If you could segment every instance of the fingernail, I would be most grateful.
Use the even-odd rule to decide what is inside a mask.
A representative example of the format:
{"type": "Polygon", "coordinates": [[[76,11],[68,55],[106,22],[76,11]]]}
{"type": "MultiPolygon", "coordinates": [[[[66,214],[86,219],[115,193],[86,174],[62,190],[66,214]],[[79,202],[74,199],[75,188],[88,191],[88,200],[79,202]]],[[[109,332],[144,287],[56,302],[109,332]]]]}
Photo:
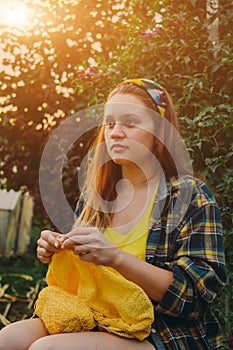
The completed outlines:
{"type": "Polygon", "coordinates": [[[55,240],[54,245],[57,249],[59,247],[59,243],[56,241],[55,240]]]}

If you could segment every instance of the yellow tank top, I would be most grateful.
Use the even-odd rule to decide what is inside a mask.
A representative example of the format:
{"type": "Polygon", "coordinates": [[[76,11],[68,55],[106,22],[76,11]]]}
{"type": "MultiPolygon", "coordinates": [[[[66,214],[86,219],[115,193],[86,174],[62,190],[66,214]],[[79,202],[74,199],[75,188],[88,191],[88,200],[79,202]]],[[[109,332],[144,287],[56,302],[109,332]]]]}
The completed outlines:
{"type": "Polygon", "coordinates": [[[148,206],[144,215],[135,227],[126,234],[122,234],[113,229],[109,226],[104,232],[104,236],[113,244],[123,250],[134,255],[143,260],[145,260],[146,256],[146,244],[149,230],[149,226],[150,216],[152,208],[157,191],[157,186],[154,194],[148,206]]]}

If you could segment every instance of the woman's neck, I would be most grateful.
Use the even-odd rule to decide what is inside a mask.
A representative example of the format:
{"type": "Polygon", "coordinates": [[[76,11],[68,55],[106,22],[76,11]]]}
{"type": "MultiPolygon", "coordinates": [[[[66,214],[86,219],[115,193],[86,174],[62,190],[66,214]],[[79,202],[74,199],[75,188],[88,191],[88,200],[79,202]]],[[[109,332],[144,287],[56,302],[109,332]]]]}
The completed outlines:
{"type": "Polygon", "coordinates": [[[148,185],[152,182],[156,182],[159,180],[160,176],[160,170],[155,168],[154,166],[143,169],[135,165],[131,165],[133,166],[128,166],[126,167],[122,166],[122,179],[128,181],[134,188],[143,186],[148,185]]]}

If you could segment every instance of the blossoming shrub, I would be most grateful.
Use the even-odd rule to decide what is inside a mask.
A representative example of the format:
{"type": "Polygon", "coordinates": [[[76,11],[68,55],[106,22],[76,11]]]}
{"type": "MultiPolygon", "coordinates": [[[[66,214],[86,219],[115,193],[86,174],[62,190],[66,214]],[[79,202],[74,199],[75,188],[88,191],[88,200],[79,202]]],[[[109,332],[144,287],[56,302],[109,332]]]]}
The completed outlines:
{"type": "Polygon", "coordinates": [[[228,286],[216,302],[216,312],[220,318],[225,332],[226,343],[230,328],[233,324],[232,285],[232,271],[233,203],[233,124],[231,93],[232,89],[232,59],[233,55],[231,42],[232,28],[232,11],[230,11],[230,1],[219,2],[219,8],[207,7],[204,1],[178,1],[174,2],[166,1],[161,2],[141,1],[136,2],[127,0],[115,25],[115,29],[118,46],[106,55],[93,52],[93,59],[96,67],[90,71],[89,65],[83,62],[83,69],[87,75],[77,75],[76,79],[77,93],[81,96],[85,96],[82,101],[84,105],[99,103],[103,101],[107,94],[116,83],[125,78],[138,77],[143,77],[157,80],[164,85],[174,98],[180,120],[182,132],[192,159],[195,172],[207,182],[216,196],[222,213],[224,229],[226,257],[228,269],[228,286]],[[125,11],[129,12],[127,19],[124,17],[125,11]]]}

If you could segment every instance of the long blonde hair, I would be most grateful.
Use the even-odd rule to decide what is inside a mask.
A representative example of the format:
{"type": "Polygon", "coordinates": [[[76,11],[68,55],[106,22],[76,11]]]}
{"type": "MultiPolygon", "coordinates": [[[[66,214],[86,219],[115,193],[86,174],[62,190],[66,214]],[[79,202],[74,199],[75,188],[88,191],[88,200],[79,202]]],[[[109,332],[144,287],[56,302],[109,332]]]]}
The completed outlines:
{"type": "MultiPolygon", "coordinates": [[[[86,177],[82,190],[83,195],[82,200],[84,203],[80,214],[74,226],[79,226],[88,225],[97,227],[101,229],[105,228],[110,225],[112,214],[111,203],[117,198],[116,186],[117,182],[122,178],[121,166],[115,163],[109,158],[105,144],[104,131],[105,126],[101,124],[99,132],[90,150],[91,160],[87,166],[86,177]],[[102,147],[97,146],[102,145],[102,147]]],[[[173,159],[168,150],[161,141],[157,140],[157,145],[154,152],[163,169],[166,177],[169,178],[177,175],[177,170],[173,159]]],[[[111,97],[118,93],[125,94],[132,94],[138,96],[146,107],[151,109],[157,111],[155,104],[145,91],[139,87],[132,84],[124,84],[116,87],[109,95],[107,101],[111,100],[111,97]]],[[[174,106],[169,94],[165,91],[167,100],[165,118],[178,130],[179,128],[174,106]]],[[[172,134],[171,137],[171,143],[172,141],[172,134]]]]}

